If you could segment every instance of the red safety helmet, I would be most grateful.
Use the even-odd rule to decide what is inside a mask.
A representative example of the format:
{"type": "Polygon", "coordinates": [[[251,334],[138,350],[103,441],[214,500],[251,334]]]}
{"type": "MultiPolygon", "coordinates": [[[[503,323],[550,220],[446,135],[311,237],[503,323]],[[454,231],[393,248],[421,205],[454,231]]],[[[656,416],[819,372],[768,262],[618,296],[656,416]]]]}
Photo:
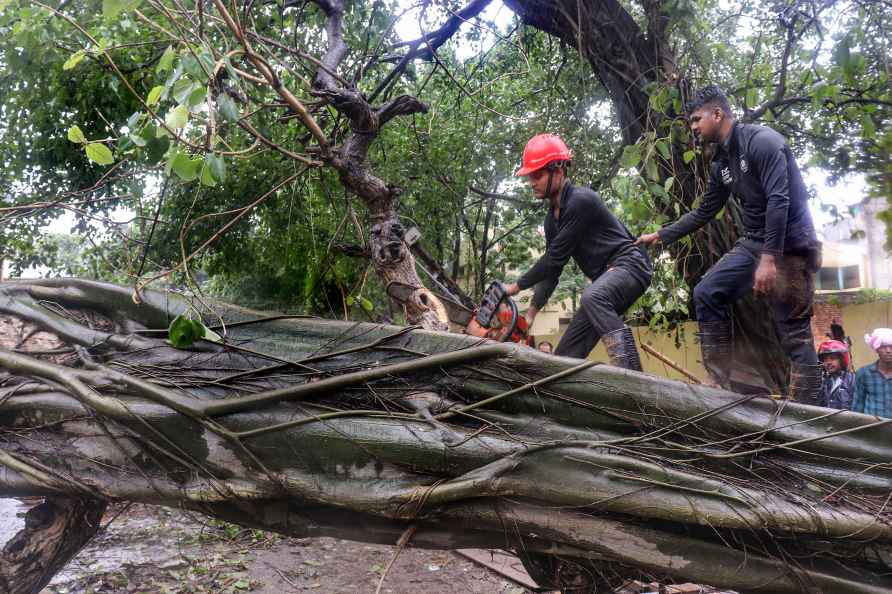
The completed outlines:
{"type": "Polygon", "coordinates": [[[848,369],[850,361],[850,356],[848,348],[844,342],[836,340],[828,340],[820,344],[818,350],[818,357],[822,358],[826,355],[841,355],[843,362],[843,368],[848,369]]]}
{"type": "Polygon", "coordinates": [[[515,176],[525,176],[546,166],[550,163],[558,161],[570,161],[573,155],[562,139],[555,135],[546,133],[537,135],[530,139],[526,145],[523,154],[522,167],[515,172],[515,176]]]}

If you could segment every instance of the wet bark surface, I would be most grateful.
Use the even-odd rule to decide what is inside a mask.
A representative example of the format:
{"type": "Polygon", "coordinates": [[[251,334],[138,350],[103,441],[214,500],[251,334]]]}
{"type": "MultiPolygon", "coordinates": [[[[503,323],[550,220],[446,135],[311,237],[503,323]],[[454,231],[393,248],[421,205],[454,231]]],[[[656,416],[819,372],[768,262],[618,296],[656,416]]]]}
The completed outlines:
{"type": "Polygon", "coordinates": [[[891,534],[885,502],[891,489],[889,421],[691,385],[585,361],[548,356],[518,345],[481,342],[470,337],[405,328],[269,315],[215,302],[208,310],[175,294],[147,292],[138,307],[124,288],[79,281],[45,281],[0,285],[0,311],[25,339],[13,350],[0,351],[0,496],[46,496],[139,502],[187,509],[241,526],[299,538],[339,538],[392,546],[400,540],[425,549],[496,548],[516,551],[536,576],[568,591],[597,592],[634,578],[707,583],[744,592],[883,592],[892,586],[886,576],[891,534]],[[174,317],[191,311],[224,336],[223,343],[201,340],[184,350],[167,343],[167,327],[174,317]],[[39,330],[61,345],[34,350],[26,339],[39,330]]]}
{"type": "Polygon", "coordinates": [[[11,538],[0,551],[0,591],[12,593],[17,592],[37,592],[80,551],[99,529],[99,521],[106,507],[104,502],[93,500],[57,498],[48,498],[28,511],[24,519],[24,527],[11,538]]]}

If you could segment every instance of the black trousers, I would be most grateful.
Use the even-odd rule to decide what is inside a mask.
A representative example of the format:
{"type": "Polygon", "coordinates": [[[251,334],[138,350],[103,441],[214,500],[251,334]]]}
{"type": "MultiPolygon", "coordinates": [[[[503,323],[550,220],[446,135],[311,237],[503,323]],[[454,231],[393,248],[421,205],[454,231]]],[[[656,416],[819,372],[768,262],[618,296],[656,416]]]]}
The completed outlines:
{"type": "MultiPolygon", "coordinates": [[[[818,360],[815,352],[811,328],[814,288],[814,274],[819,251],[818,255],[804,256],[786,254],[777,260],[777,281],[775,290],[770,299],[774,315],[776,328],[784,351],[793,362],[804,364],[817,364],[818,360]]],[[[704,276],[693,290],[697,321],[712,321],[729,319],[729,305],[752,291],[760,251],[757,246],[747,246],[742,240],[718,261],[704,276]]]]}
{"type": "Polygon", "coordinates": [[[556,355],[580,358],[586,358],[604,334],[621,328],[625,325],[621,315],[646,291],[647,284],[638,279],[623,267],[614,267],[595,279],[583,292],[579,307],[555,351],[556,355]]]}

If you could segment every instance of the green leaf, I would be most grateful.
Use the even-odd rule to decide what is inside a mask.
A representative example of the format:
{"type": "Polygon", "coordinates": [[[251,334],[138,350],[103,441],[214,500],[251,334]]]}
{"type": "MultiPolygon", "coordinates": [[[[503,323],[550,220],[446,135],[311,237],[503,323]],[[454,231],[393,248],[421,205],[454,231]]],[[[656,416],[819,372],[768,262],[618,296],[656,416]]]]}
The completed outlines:
{"type": "Polygon", "coordinates": [[[144,147],[149,143],[146,139],[141,136],[137,134],[129,134],[129,138],[132,143],[138,147],[144,147]]]}
{"type": "Polygon", "coordinates": [[[867,113],[862,114],[862,137],[866,139],[872,139],[876,137],[876,127],[872,117],[867,113]]]}
{"type": "Polygon", "coordinates": [[[620,165],[624,168],[630,169],[636,167],[640,162],[641,158],[639,145],[635,144],[636,145],[628,145],[623,148],[623,152],[620,161],[620,165]]]}
{"type": "Polygon", "coordinates": [[[204,336],[205,328],[201,322],[189,319],[188,317],[181,315],[174,318],[169,327],[168,336],[173,347],[181,349],[188,348],[196,341],[204,336]]]}
{"type": "Polygon", "coordinates": [[[355,298],[352,296],[347,296],[345,302],[346,300],[346,304],[348,307],[352,307],[355,302],[355,298]]]}
{"type": "Polygon", "coordinates": [[[656,111],[661,112],[665,112],[669,99],[669,90],[665,87],[661,87],[657,93],[651,95],[649,101],[652,108],[656,111]]]}
{"type": "Polygon", "coordinates": [[[670,191],[674,184],[674,177],[668,177],[664,183],[664,189],[667,193],[670,191]]]}
{"type": "Polygon", "coordinates": [[[138,111],[130,115],[127,121],[127,125],[130,130],[136,130],[137,125],[142,118],[142,113],[138,111]]]}
{"type": "Polygon", "coordinates": [[[226,182],[226,166],[224,158],[222,156],[209,153],[205,158],[205,162],[213,175],[214,179],[221,183],[226,182]]]}
{"type": "Polygon", "coordinates": [[[178,151],[171,160],[169,164],[172,170],[178,177],[184,181],[193,181],[198,177],[200,168],[202,161],[197,159],[193,160],[188,154],[178,151]]]}
{"type": "Polygon", "coordinates": [[[232,65],[229,56],[224,57],[224,65],[231,81],[238,81],[241,77],[232,65]]]}
{"type": "Polygon", "coordinates": [[[141,2],[141,0],[103,0],[102,5],[102,11],[104,16],[110,19],[115,18],[124,11],[132,9],[138,6],[141,2]]]}
{"type": "Polygon", "coordinates": [[[186,103],[187,99],[196,88],[199,86],[187,77],[185,77],[176,81],[173,85],[171,90],[174,100],[178,103],[186,103]]]}
{"type": "Polygon", "coordinates": [[[74,143],[87,143],[86,139],[82,131],[77,125],[73,125],[68,131],[67,136],[68,140],[74,143]]]}
{"type": "Polygon", "coordinates": [[[207,327],[203,326],[204,330],[204,334],[203,338],[206,340],[217,343],[223,343],[223,339],[221,335],[207,327]]]}
{"type": "Polygon", "coordinates": [[[361,304],[362,309],[368,312],[372,311],[374,307],[372,302],[369,299],[365,298],[361,298],[360,304],[361,304]]]}
{"type": "Polygon", "coordinates": [[[110,149],[101,143],[95,142],[86,145],[85,151],[88,158],[95,163],[102,165],[108,165],[114,163],[114,158],[110,149]]]}
{"type": "Polygon", "coordinates": [[[662,186],[657,183],[652,183],[652,182],[648,184],[648,188],[651,194],[663,198],[667,198],[668,196],[663,186],[662,186]]]}
{"type": "Polygon", "coordinates": [[[160,100],[164,87],[159,85],[152,88],[149,93],[146,100],[146,104],[149,106],[153,106],[157,104],[160,100]]]}
{"type": "Polygon", "coordinates": [[[696,152],[692,150],[687,150],[683,155],[683,159],[685,164],[687,164],[691,162],[696,156],[696,152]]]}
{"type": "Polygon", "coordinates": [[[657,164],[655,159],[648,159],[645,163],[645,167],[648,178],[652,180],[657,180],[659,175],[658,170],[657,164]]]}
{"type": "Polygon", "coordinates": [[[86,56],[85,50],[79,50],[71,55],[63,64],[63,70],[67,71],[72,69],[76,67],[86,56]]]}
{"type": "Polygon", "coordinates": [[[165,80],[164,85],[166,89],[171,89],[180,79],[182,75],[182,69],[181,65],[177,65],[171,72],[165,80]]]}
{"type": "Polygon", "coordinates": [[[746,101],[747,107],[751,109],[757,105],[757,93],[755,88],[752,87],[746,90],[746,101]]]}
{"type": "Polygon", "coordinates": [[[176,56],[176,53],[172,46],[168,46],[159,61],[156,67],[156,72],[161,73],[165,72],[171,69],[174,60],[176,56]]]}
{"type": "Polygon", "coordinates": [[[206,186],[210,187],[214,187],[218,184],[209,165],[206,158],[201,167],[200,178],[200,184],[206,186]]]}
{"type": "Polygon", "coordinates": [[[116,149],[119,154],[125,154],[131,152],[134,147],[134,143],[128,134],[118,139],[116,149]]]}
{"type": "Polygon", "coordinates": [[[852,63],[850,50],[851,42],[851,37],[845,36],[836,47],[834,51],[834,59],[837,64],[842,67],[844,71],[849,71],[852,63]]]}
{"type": "Polygon", "coordinates": [[[182,62],[185,71],[195,80],[206,80],[213,69],[213,62],[207,54],[202,53],[198,55],[198,59],[194,56],[190,54],[183,57],[182,62]]]}
{"type": "Polygon", "coordinates": [[[156,165],[164,156],[168,150],[170,145],[170,142],[168,138],[156,138],[154,132],[154,126],[151,130],[152,134],[151,137],[147,138],[148,144],[145,153],[145,158],[150,165],[156,165]]]}
{"type": "Polygon", "coordinates": [[[194,89],[188,96],[187,103],[190,108],[200,105],[204,102],[207,95],[207,88],[202,86],[194,89]]]}
{"type": "Polygon", "coordinates": [[[238,121],[240,116],[234,101],[227,94],[221,94],[217,100],[217,104],[218,110],[225,120],[231,123],[234,123],[238,121]]]}
{"type": "Polygon", "coordinates": [[[660,140],[655,143],[656,147],[663,159],[667,161],[671,161],[671,152],[669,146],[664,140],[660,140]]]}
{"type": "Polygon", "coordinates": [[[173,130],[177,130],[185,126],[188,120],[189,114],[188,108],[184,105],[180,105],[168,112],[165,121],[166,125],[173,130]]]}

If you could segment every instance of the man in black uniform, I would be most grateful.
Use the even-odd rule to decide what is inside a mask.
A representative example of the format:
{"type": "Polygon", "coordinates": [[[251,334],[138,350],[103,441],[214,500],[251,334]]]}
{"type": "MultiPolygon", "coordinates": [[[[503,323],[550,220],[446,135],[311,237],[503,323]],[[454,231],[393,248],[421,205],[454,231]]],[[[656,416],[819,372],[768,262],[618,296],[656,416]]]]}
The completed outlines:
{"type": "Polygon", "coordinates": [[[805,403],[816,403],[821,384],[821,368],[816,355],[810,325],[813,297],[813,275],[819,267],[820,250],[807,204],[807,192],[794,158],[783,137],[770,128],[735,122],[726,97],[718,87],[711,85],[700,90],[687,107],[691,130],[700,143],[713,142],[719,144],[711,166],[709,189],[697,208],[658,232],[640,236],[637,245],[669,244],[703,226],[714,218],[732,194],[740,201],[743,211],[744,234],[731,251],[709,270],[694,289],[694,301],[699,324],[703,363],[715,384],[729,389],[732,361],[732,328],[728,306],[751,291],[770,298],[781,343],[792,364],[790,396],[805,403]]]}
{"type": "Polygon", "coordinates": [[[566,176],[572,155],[562,140],[552,134],[539,134],[527,143],[523,156],[523,165],[514,175],[527,177],[536,197],[550,202],[545,221],[546,252],[517,282],[507,285],[508,295],[515,295],[521,290],[535,286],[534,295],[526,316],[530,324],[552,294],[565,264],[572,256],[584,274],[593,281],[583,292],[579,308],[555,350],[556,355],[586,358],[599,340],[603,339],[613,365],[641,371],[641,365],[631,329],[624,324],[621,315],[644,293],[650,282],[652,270],[646,251],[634,245],[635,239],[592,190],[572,185],[566,176]]]}

